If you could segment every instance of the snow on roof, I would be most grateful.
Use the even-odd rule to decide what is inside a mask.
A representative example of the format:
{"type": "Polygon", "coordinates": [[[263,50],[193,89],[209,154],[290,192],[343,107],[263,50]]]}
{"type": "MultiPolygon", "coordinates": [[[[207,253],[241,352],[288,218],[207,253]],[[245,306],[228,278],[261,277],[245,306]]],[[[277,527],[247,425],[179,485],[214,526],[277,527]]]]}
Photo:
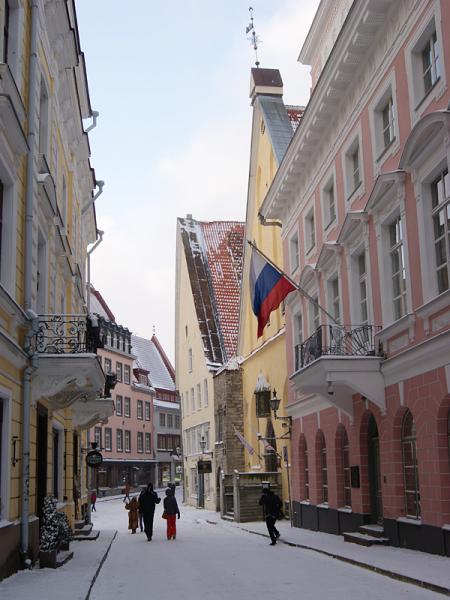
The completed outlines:
{"type": "Polygon", "coordinates": [[[281,97],[264,95],[259,95],[258,98],[265,124],[271,139],[273,148],[279,165],[280,164],[292,138],[294,133],[300,122],[304,109],[299,106],[286,106],[281,97]]]}
{"type": "Polygon", "coordinates": [[[98,314],[107,320],[115,323],[115,318],[113,314],[109,308],[106,302],[98,290],[96,290],[91,284],[90,291],[90,312],[94,314],[98,314]]]}
{"type": "Polygon", "coordinates": [[[214,370],[235,354],[237,345],[239,298],[241,281],[244,237],[244,223],[235,221],[224,221],[202,222],[189,219],[178,219],[191,284],[191,288],[207,364],[211,368],[214,364],[214,370]]]}
{"type": "Polygon", "coordinates": [[[137,356],[136,361],[136,366],[149,372],[149,378],[152,385],[155,388],[173,391],[175,390],[175,385],[174,380],[159,351],[153,340],[149,340],[132,334],[131,339],[133,352],[137,356]]]}

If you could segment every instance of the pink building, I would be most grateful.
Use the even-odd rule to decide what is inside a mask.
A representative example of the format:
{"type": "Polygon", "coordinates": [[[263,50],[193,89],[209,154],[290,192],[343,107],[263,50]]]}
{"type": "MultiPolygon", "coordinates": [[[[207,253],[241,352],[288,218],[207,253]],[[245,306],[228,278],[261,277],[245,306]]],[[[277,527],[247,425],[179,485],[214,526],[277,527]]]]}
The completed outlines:
{"type": "Polygon", "coordinates": [[[339,534],[359,530],[383,536],[394,545],[450,555],[450,183],[448,172],[450,157],[450,96],[447,79],[450,75],[450,3],[445,0],[402,1],[360,0],[339,3],[322,0],[298,60],[312,66],[313,89],[309,104],[261,208],[264,218],[282,220],[285,269],[318,304],[295,292],[288,297],[286,311],[288,379],[284,392],[293,422],[292,449],[293,510],[296,526],[339,534]]]}

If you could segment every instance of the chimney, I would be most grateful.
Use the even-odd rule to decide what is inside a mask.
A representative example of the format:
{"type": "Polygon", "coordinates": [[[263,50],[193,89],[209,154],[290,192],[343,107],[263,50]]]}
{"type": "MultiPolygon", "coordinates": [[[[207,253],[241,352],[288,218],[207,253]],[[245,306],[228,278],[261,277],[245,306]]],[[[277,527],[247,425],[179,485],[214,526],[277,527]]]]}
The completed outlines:
{"type": "Polygon", "coordinates": [[[253,105],[257,95],[282,96],[283,94],[283,83],[279,69],[255,68],[251,68],[251,78],[250,91],[251,105],[253,105]]]}

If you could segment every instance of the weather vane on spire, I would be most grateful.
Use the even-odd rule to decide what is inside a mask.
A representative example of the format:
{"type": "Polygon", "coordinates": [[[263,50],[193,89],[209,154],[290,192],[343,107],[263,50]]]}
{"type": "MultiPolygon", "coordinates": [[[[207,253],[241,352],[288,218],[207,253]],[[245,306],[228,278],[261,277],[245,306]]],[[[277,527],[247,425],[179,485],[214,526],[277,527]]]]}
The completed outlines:
{"type": "Polygon", "coordinates": [[[253,7],[249,6],[250,18],[250,22],[246,29],[246,34],[252,33],[247,38],[251,43],[255,52],[255,59],[256,57],[255,64],[258,69],[260,64],[258,58],[258,45],[260,42],[260,40],[256,33],[254,26],[253,11],[253,7]]]}

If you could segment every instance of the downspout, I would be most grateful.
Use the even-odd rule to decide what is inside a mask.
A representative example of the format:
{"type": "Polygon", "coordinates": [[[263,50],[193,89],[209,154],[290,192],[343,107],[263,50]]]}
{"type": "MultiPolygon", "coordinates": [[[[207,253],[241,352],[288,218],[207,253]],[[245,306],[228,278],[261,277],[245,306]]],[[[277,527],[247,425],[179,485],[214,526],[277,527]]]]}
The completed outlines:
{"type": "Polygon", "coordinates": [[[262,214],[261,212],[258,212],[258,217],[261,225],[266,226],[276,226],[282,228],[282,224],[280,220],[271,219],[267,220],[262,214]]]}
{"type": "MultiPolygon", "coordinates": [[[[26,179],[25,234],[24,246],[25,252],[24,279],[24,307],[31,321],[31,327],[27,337],[27,346],[37,323],[36,315],[31,311],[32,299],[32,268],[34,204],[35,171],[36,151],[36,94],[38,61],[37,52],[38,24],[38,0],[29,0],[31,11],[30,49],[28,91],[28,131],[27,135],[28,149],[26,179]]],[[[30,566],[31,562],[28,555],[29,545],[29,481],[30,459],[30,421],[31,399],[31,376],[36,368],[36,356],[31,356],[30,365],[25,368],[23,378],[23,412],[22,435],[22,460],[21,485],[22,489],[21,512],[21,537],[20,544],[22,557],[26,566],[30,566]]]]}
{"type": "Polygon", "coordinates": [[[99,236],[97,240],[94,244],[91,249],[87,251],[87,281],[86,285],[87,289],[86,303],[87,307],[87,314],[90,315],[90,295],[91,277],[90,260],[90,256],[95,249],[99,246],[103,239],[104,231],[100,230],[97,230],[97,233],[99,236]]]}

